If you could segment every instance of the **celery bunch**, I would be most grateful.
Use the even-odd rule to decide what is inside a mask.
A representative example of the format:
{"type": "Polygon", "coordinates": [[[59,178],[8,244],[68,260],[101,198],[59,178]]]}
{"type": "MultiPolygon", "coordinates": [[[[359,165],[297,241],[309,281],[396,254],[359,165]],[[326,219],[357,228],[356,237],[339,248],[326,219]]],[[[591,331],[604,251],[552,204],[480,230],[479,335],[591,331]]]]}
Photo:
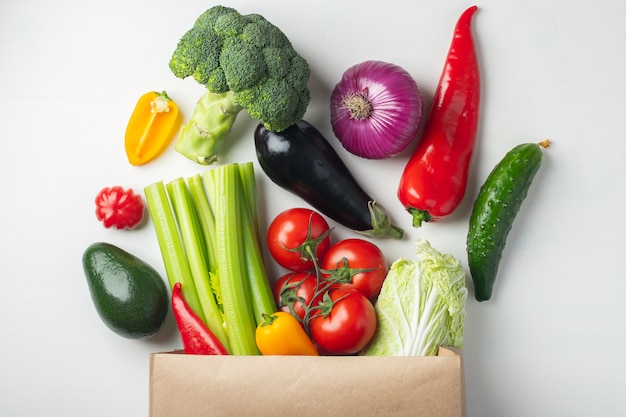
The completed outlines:
{"type": "Polygon", "coordinates": [[[170,287],[181,281],[184,298],[194,311],[220,340],[229,353],[235,355],[252,355],[260,353],[255,342],[255,330],[263,315],[275,312],[276,306],[266,274],[261,251],[256,195],[256,184],[252,162],[240,164],[235,163],[219,166],[186,179],[178,177],[165,185],[162,181],[147,186],[144,190],[148,209],[154,225],[170,287]]]}

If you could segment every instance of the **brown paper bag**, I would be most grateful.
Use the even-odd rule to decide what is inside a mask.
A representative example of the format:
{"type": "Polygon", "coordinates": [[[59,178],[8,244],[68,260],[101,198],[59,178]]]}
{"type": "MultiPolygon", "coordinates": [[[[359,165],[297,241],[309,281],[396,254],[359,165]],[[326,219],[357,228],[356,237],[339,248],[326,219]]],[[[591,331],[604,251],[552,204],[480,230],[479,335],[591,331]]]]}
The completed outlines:
{"type": "Polygon", "coordinates": [[[385,357],[331,356],[313,357],[291,356],[206,356],[188,355],[178,352],[152,354],[150,360],[150,417],[190,417],[213,416],[244,417],[285,416],[305,417],[338,416],[344,417],[383,416],[465,417],[465,394],[462,350],[441,348],[437,357],[385,357]]]}

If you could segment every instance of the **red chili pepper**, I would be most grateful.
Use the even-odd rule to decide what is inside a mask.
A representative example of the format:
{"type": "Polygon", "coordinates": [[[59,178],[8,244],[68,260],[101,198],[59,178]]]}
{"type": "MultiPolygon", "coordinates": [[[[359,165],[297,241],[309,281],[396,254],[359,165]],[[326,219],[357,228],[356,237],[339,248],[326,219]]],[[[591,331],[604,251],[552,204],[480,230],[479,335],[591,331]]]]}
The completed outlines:
{"type": "Polygon", "coordinates": [[[455,27],[454,34],[434,97],[430,115],[425,125],[421,140],[409,160],[402,174],[398,190],[398,198],[413,217],[413,226],[418,227],[425,221],[438,221],[443,219],[454,211],[462,200],[465,193],[469,168],[474,147],[478,123],[480,96],[480,73],[471,28],[472,17],[477,10],[477,6],[471,6],[461,15],[455,27]]]}
{"type": "Polygon", "coordinates": [[[179,332],[180,333],[185,354],[210,355],[227,355],[228,353],[221,342],[198,316],[193,311],[188,305],[184,299],[182,293],[182,283],[176,282],[172,290],[172,308],[179,332]]]}

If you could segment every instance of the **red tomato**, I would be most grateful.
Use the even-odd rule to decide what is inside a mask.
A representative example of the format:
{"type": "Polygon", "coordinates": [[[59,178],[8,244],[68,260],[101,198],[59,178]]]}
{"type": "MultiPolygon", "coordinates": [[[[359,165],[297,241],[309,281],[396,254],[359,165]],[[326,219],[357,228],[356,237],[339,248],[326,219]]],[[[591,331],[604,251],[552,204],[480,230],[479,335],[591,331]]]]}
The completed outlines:
{"type": "Polygon", "coordinates": [[[377,320],[375,310],[371,302],[359,291],[352,289],[339,289],[330,291],[329,295],[333,302],[332,307],[325,304],[314,312],[310,324],[310,334],[315,343],[319,346],[321,351],[327,352],[332,354],[347,355],[358,353],[372,340],[377,327],[377,320]],[[329,313],[325,310],[330,307],[329,313]],[[322,314],[317,316],[318,312],[322,314]]]}
{"type": "Polygon", "coordinates": [[[316,275],[308,272],[291,272],[280,277],[273,286],[273,294],[279,309],[285,312],[292,312],[289,306],[291,305],[293,309],[293,313],[303,320],[306,313],[305,307],[313,302],[314,306],[322,297],[322,293],[315,297],[317,281],[316,275]]]}
{"type": "MultiPolygon", "coordinates": [[[[322,260],[321,267],[324,271],[336,270],[333,274],[338,278],[343,282],[335,287],[353,288],[358,290],[365,295],[368,299],[372,300],[378,296],[388,272],[388,265],[382,251],[374,244],[368,241],[360,239],[353,238],[343,240],[332,245],[322,260]]],[[[331,274],[324,274],[325,278],[331,274]]]]}
{"type": "Polygon", "coordinates": [[[306,271],[313,269],[312,255],[319,259],[323,257],[330,245],[330,229],[328,223],[318,212],[305,208],[292,208],[282,212],[276,216],[269,226],[267,234],[267,241],[269,252],[277,263],[288,270],[297,272],[306,271]]]}
{"type": "Polygon", "coordinates": [[[121,186],[105,187],[99,192],[95,199],[96,209],[96,217],[107,228],[115,227],[117,229],[132,229],[142,222],[144,214],[144,204],[142,198],[139,194],[135,194],[132,189],[125,189],[121,186]]]}

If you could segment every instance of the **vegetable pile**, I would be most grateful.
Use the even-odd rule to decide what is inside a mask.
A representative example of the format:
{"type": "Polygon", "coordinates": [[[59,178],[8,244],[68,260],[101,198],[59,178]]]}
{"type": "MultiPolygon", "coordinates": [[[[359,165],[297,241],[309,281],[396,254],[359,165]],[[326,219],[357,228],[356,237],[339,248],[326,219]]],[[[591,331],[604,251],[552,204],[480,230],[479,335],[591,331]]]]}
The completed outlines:
{"type": "MultiPolygon", "coordinates": [[[[436,355],[441,346],[463,347],[468,289],[462,260],[436,250],[425,237],[415,240],[416,259],[387,259],[383,238],[404,239],[405,233],[361,184],[326,137],[303,118],[311,97],[307,84],[311,70],[282,31],[258,14],[243,15],[231,8],[216,5],[203,13],[180,39],[168,65],[175,77],[192,77],[206,89],[186,124],[179,129],[180,116],[177,105],[166,93],[149,92],[140,97],[128,123],[124,146],[129,163],[138,167],[158,157],[178,132],[175,151],[201,165],[214,165],[190,177],[155,182],[143,188],[147,209],[159,246],[171,295],[169,300],[185,354],[220,355],[436,355]],[[218,163],[218,154],[238,115],[243,109],[259,122],[251,136],[258,162],[267,179],[302,199],[303,206],[285,208],[263,229],[257,195],[257,179],[252,161],[218,163]],[[279,277],[268,277],[264,253],[283,270],[279,277]],[[335,241],[334,227],[342,227],[355,235],[335,241]]],[[[333,89],[329,105],[330,127],[345,150],[372,162],[397,156],[412,143],[416,145],[398,179],[397,204],[411,215],[413,226],[443,221],[458,208],[465,195],[479,125],[481,78],[471,24],[478,7],[472,5],[459,17],[422,134],[423,94],[408,71],[395,64],[372,59],[350,66],[333,89]]],[[[490,300],[509,231],[537,173],[549,141],[516,145],[494,168],[475,197],[466,238],[467,258],[476,301],[490,300]]],[[[89,247],[85,255],[85,270],[97,311],[107,326],[125,337],[142,338],[156,334],[163,322],[165,285],[154,269],[130,254],[103,244],[98,252],[89,247]],[[107,285],[122,277],[133,294],[123,304],[107,285]],[[130,318],[127,311],[134,311],[128,300],[144,308],[130,318]],[[115,270],[101,260],[116,258],[115,270]]],[[[106,228],[133,229],[141,223],[145,209],[141,195],[118,186],[103,188],[96,198],[97,216],[106,228]]]]}
{"type": "Polygon", "coordinates": [[[148,206],[162,254],[170,287],[182,283],[182,296],[194,313],[203,320],[207,327],[230,354],[245,355],[259,354],[255,341],[255,330],[265,314],[269,315],[277,311],[266,274],[260,245],[255,176],[251,162],[240,164],[235,163],[217,166],[213,169],[186,179],[180,177],[166,184],[159,182],[147,186],[144,190],[148,206]]]}
{"type": "Polygon", "coordinates": [[[359,353],[371,340],[378,325],[373,305],[387,273],[387,263],[381,250],[374,244],[366,240],[355,238],[344,239],[329,246],[332,230],[322,215],[313,210],[305,208],[291,208],[278,214],[268,227],[267,240],[271,256],[277,263],[290,271],[275,282],[273,292],[278,308],[296,318],[314,343],[323,353],[348,355],[359,353]]]}

